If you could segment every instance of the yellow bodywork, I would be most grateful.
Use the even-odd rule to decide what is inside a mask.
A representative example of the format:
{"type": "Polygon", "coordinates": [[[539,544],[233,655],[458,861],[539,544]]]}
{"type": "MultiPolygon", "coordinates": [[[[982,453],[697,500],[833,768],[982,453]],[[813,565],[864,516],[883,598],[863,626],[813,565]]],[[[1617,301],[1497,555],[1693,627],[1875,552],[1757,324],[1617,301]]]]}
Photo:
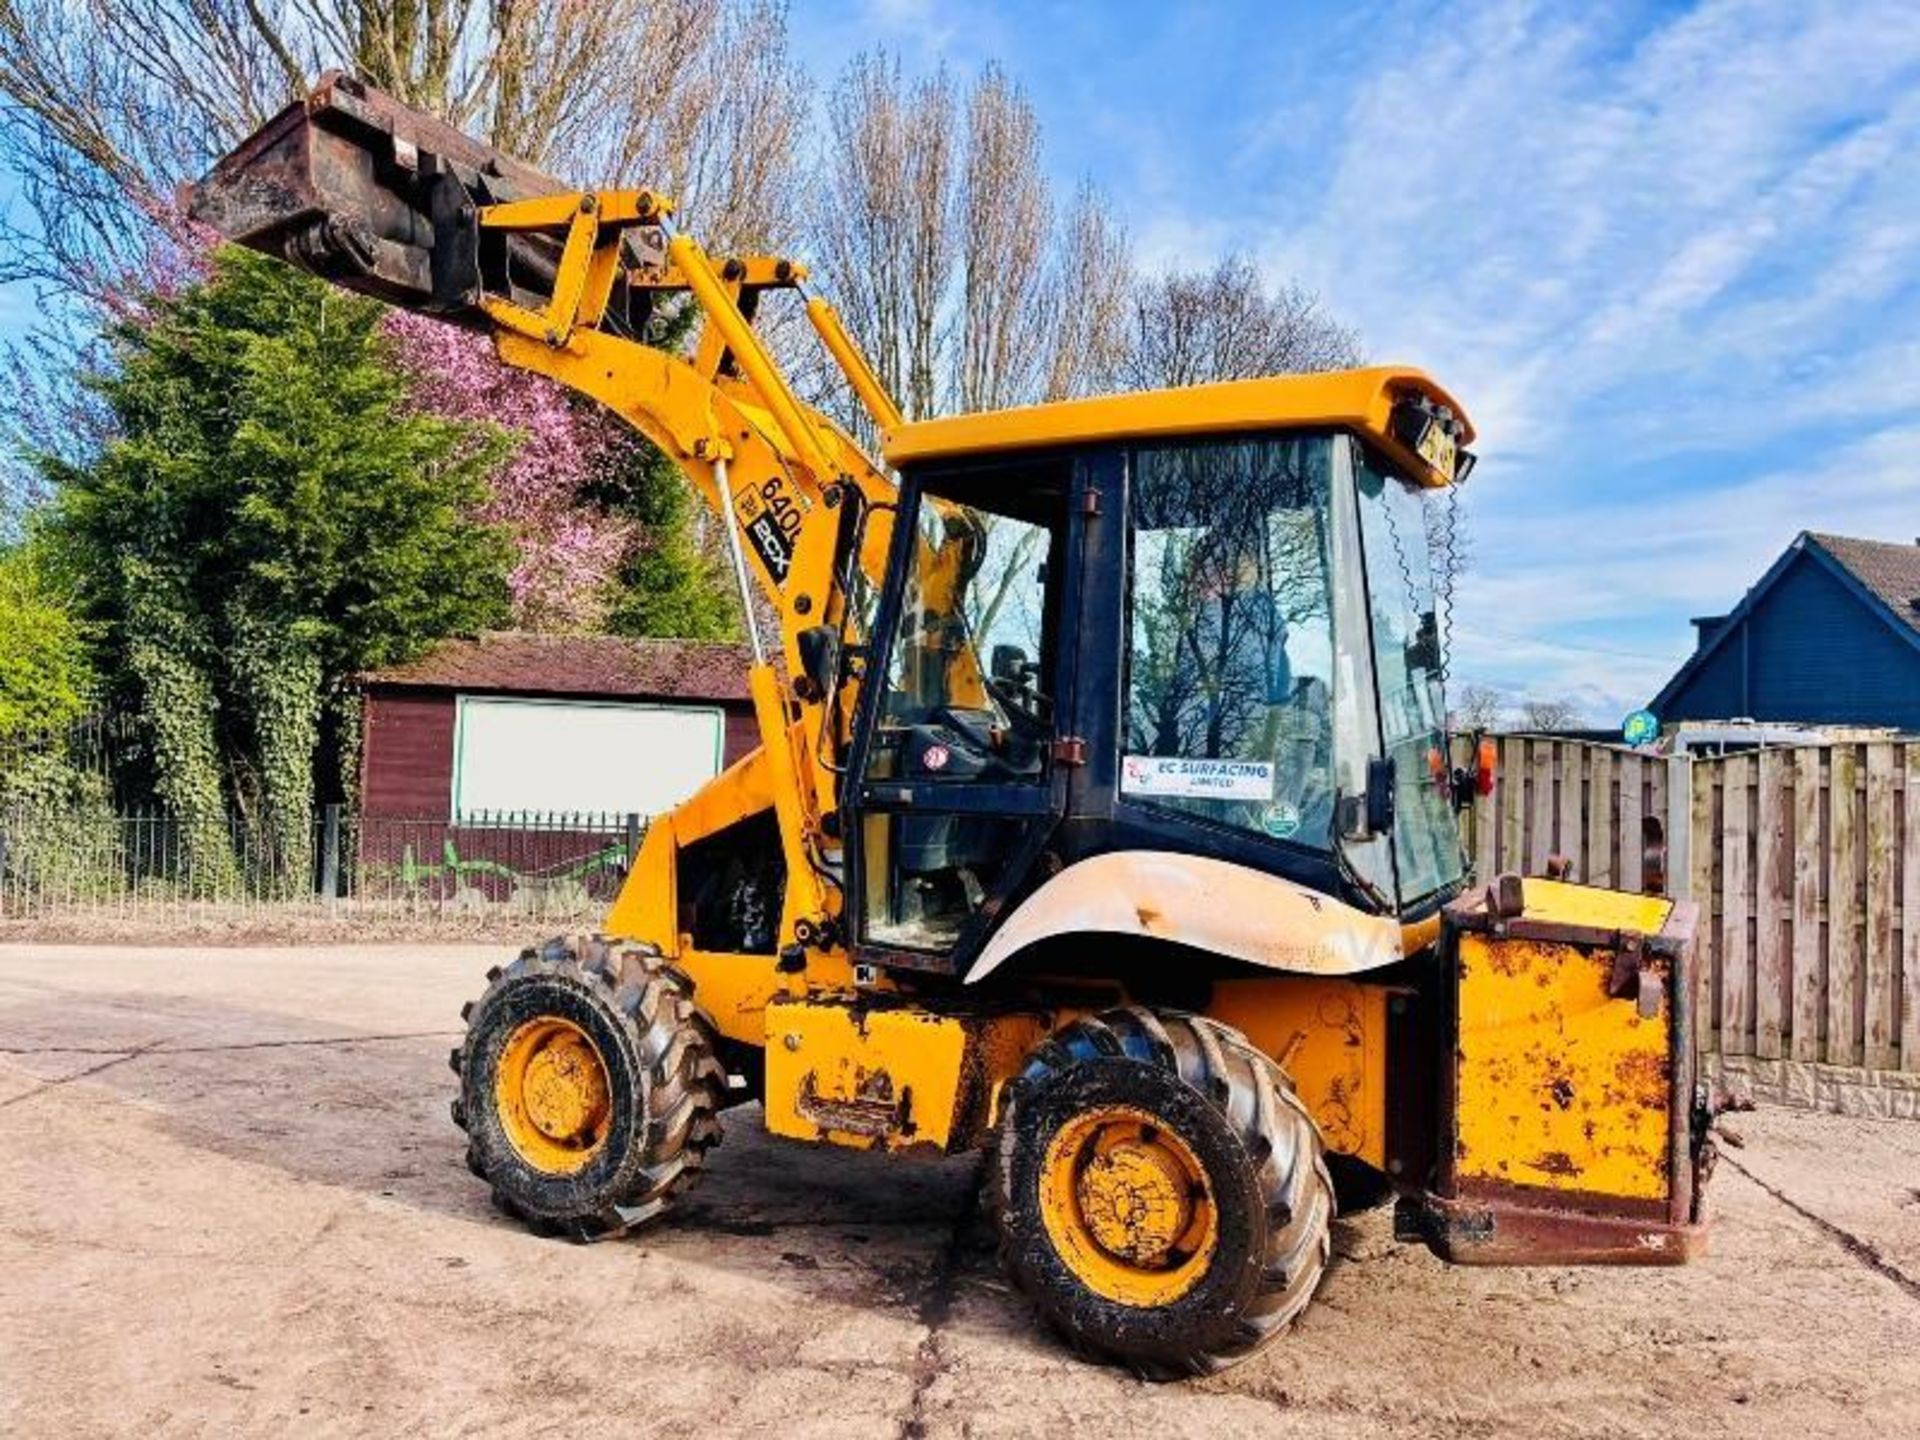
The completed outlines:
{"type": "MultiPolygon", "coordinates": [[[[784,977],[753,965],[753,957],[686,953],[681,963],[696,980],[696,997],[723,1032],[766,1045],[766,1116],[774,1134],[862,1146],[965,1148],[994,1119],[1001,1089],[1021,1069],[1034,1044],[1081,1013],[1071,1010],[979,1014],[911,1003],[897,993],[783,994],[784,977]]],[[[1205,1013],[1239,1029],[1285,1068],[1330,1149],[1385,1168],[1388,991],[1348,981],[1277,977],[1220,982],[1205,1013]]]]}
{"type": "Polygon", "coordinates": [[[1389,422],[1395,402],[1417,395],[1450,409],[1461,421],[1461,444],[1472,442],[1474,432],[1457,401],[1424,373],[1411,367],[1377,367],[1223,382],[1174,389],[1087,398],[978,414],[964,414],[901,425],[885,435],[884,456],[895,467],[921,461],[1117,439],[1171,438],[1287,427],[1350,428],[1366,435],[1415,478],[1433,487],[1448,484],[1452,476],[1394,437],[1389,422]]]}
{"type": "Polygon", "coordinates": [[[1344,980],[1289,976],[1219,982],[1206,1014],[1242,1031],[1259,1049],[1275,1058],[1293,1081],[1298,1096],[1316,1121],[1328,1150],[1356,1157],[1379,1169],[1386,1166],[1387,1068],[1387,1019],[1393,996],[1385,989],[1344,980]]]}
{"type": "Polygon", "coordinates": [[[766,1125],[772,1133],[792,1138],[886,1149],[962,1149],[976,1142],[990,1126],[1001,1084],[1018,1072],[1027,1054],[1049,1030],[1051,1017],[1028,1012],[1001,1015],[944,1013],[886,997],[845,995],[775,1001],[766,1008],[766,1125]]]}
{"type": "MultiPolygon", "coordinates": [[[[1634,999],[1609,995],[1616,951],[1610,946],[1468,932],[1459,935],[1456,1174],[1463,1180],[1486,1180],[1530,1188],[1655,1201],[1669,1197],[1672,1086],[1670,961],[1648,954],[1639,963],[1660,977],[1658,1013],[1643,1018],[1634,999]]],[[[1525,884],[1526,921],[1652,936],[1665,924],[1672,901],[1530,879],[1525,884]]]]}

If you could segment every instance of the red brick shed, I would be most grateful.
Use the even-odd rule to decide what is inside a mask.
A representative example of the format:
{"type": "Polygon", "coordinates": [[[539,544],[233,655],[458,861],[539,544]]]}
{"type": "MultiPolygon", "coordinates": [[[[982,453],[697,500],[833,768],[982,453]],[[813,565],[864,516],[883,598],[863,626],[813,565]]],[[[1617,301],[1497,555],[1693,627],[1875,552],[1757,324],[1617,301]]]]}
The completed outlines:
{"type": "Polygon", "coordinates": [[[361,675],[364,739],[361,767],[361,811],[364,816],[444,821],[505,812],[658,812],[758,743],[745,678],[750,656],[740,645],[494,631],[474,639],[445,641],[418,661],[361,675]]]}

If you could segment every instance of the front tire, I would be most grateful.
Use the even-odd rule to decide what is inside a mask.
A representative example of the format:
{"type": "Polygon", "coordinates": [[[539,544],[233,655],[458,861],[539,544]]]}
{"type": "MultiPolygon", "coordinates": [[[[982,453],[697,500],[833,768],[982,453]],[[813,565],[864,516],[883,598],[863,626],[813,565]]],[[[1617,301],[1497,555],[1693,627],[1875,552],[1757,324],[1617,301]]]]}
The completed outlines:
{"type": "Polygon", "coordinates": [[[1278,1336],[1306,1306],[1328,1265],[1334,1197],[1317,1130],[1280,1067],[1236,1031],[1204,1017],[1128,1007],[1076,1022],[1041,1044],[1008,1092],[989,1201],[1000,1233],[1002,1262],[1012,1282],[1080,1350],[1156,1378],[1213,1373],[1251,1355],[1278,1336]]]}
{"type": "Polygon", "coordinates": [[[465,1043],[449,1058],[462,1083],[452,1117],[468,1134],[468,1167],[492,1187],[496,1205],[539,1231],[592,1240],[623,1234],[659,1218],[698,1178],[708,1149],[721,1137],[716,1113],[726,1097],[726,1075],[716,1057],[714,1033],[689,1000],[688,982],[653,952],[635,947],[616,953],[605,940],[554,941],[528,949],[509,966],[490,972],[488,990],[462,1013],[469,1025],[465,1043]]]}

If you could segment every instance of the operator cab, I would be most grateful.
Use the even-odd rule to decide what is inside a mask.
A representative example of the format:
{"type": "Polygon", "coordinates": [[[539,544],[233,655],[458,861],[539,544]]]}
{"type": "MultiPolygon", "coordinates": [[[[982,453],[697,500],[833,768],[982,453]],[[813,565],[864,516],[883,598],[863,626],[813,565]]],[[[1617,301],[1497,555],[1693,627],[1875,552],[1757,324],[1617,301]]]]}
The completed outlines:
{"type": "MultiPolygon", "coordinates": [[[[1330,382],[1407,377],[1403,370],[1249,382],[1293,401],[1307,423],[1220,427],[1224,433],[1127,435],[1123,428],[1164,396],[1138,397],[1110,419],[1123,433],[1100,434],[1102,399],[1011,413],[1054,416],[1058,443],[1011,453],[970,452],[966,417],[908,427],[888,448],[903,474],[893,553],[869,640],[845,805],[851,935],[862,959],[889,965],[963,973],[1001,916],[1047,877],[1080,859],[1111,850],[1171,851],[1220,859],[1286,878],[1370,911],[1417,919],[1456,894],[1463,877],[1441,693],[1440,601],[1430,557],[1429,523],[1466,431],[1424,394],[1323,419],[1330,382]]],[[[1230,384],[1167,397],[1247,390],[1230,384]]]]}

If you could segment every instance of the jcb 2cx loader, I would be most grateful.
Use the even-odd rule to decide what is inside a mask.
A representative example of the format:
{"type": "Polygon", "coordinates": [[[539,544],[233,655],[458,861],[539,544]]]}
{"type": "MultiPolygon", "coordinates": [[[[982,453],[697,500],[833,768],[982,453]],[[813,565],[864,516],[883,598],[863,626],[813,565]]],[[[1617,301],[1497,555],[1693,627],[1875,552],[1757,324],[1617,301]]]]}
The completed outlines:
{"type": "Polygon", "coordinates": [[[756,1098],[774,1135],[891,1153],[990,1150],[990,1206],[1009,1278],[1079,1348],[1155,1376],[1206,1373],[1253,1353],[1300,1314],[1324,1274],[1335,1212],[1395,1200],[1398,1233],[1466,1263],[1678,1263],[1700,1249],[1711,1115],[1696,1079],[1688,906],[1545,879],[1466,876],[1454,810],[1480,777],[1451,768],[1423,499],[1462,478],[1474,432],[1458,402],[1418,370],[1390,367],[1215,384],[907,423],[824,300],[805,311],[883,440],[886,469],[795,393],[752,325],[763,298],[804,286],[804,266],[767,255],[716,259],[669,226],[670,202],[645,190],[574,191],[336,73],[237,149],[192,192],[192,212],[225,234],[346,286],[490,335],[504,363],[547,376],[611,408],[675,461],[722,521],[750,638],[759,748],[651,825],[599,938],[541,944],[490,975],[453,1060],[470,1165],[503,1207],[539,1230],[588,1240],[624,1234],[669,1214],[699,1175],[729,1105],[756,1098]],[[691,305],[704,326],[688,354],[647,345],[651,317],[691,305]],[[757,632],[754,584],[780,626],[772,646],[757,632]]]}

